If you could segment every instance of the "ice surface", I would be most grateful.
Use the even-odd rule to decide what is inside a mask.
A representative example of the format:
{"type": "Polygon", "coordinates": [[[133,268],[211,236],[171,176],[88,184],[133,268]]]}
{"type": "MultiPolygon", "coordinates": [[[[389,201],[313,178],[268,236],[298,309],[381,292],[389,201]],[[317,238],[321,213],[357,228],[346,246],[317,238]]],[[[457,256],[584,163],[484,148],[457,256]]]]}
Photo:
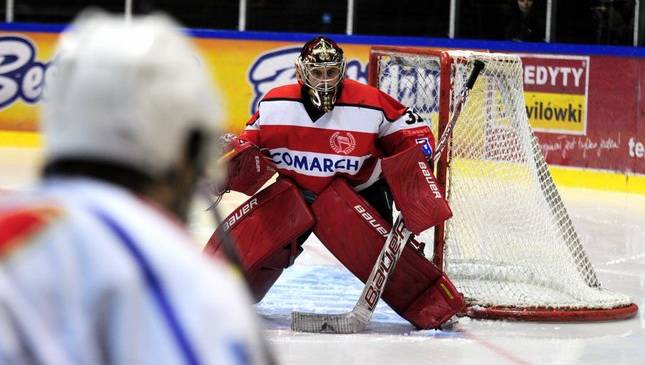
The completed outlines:
{"type": "MultiPolygon", "coordinates": [[[[416,330],[384,304],[380,303],[366,332],[352,335],[308,334],[292,332],[289,328],[289,315],[292,310],[307,311],[319,313],[340,313],[350,310],[356,302],[363,286],[327,252],[317,239],[312,238],[305,245],[305,250],[294,266],[287,270],[257,308],[264,319],[268,337],[281,363],[288,364],[526,364],[645,364],[645,321],[641,310],[636,318],[623,321],[592,323],[536,323],[461,319],[449,329],[424,331],[416,330]]],[[[560,188],[563,198],[604,286],[630,295],[641,308],[645,306],[645,196],[580,189],[560,188]]]]}
{"type": "MultiPolygon", "coordinates": [[[[363,285],[340,265],[314,237],[305,244],[305,250],[293,267],[287,270],[257,308],[265,323],[267,336],[281,364],[344,364],[348,365],[449,364],[645,364],[645,320],[642,309],[645,305],[645,196],[580,189],[561,189],[565,203],[604,286],[630,295],[641,308],[637,317],[624,321],[592,323],[531,323],[461,319],[448,330],[418,331],[381,302],[377,308],[372,321],[364,333],[343,335],[297,333],[289,330],[290,311],[298,310],[322,313],[338,313],[350,310],[356,302],[363,285]]],[[[1,149],[0,154],[0,189],[16,189],[33,181],[37,175],[34,169],[40,162],[39,154],[17,149],[1,149]]],[[[204,243],[212,232],[212,219],[201,204],[194,209],[190,227],[197,239],[204,243]]],[[[230,194],[220,207],[224,212],[229,211],[242,201],[243,196],[230,194]]]]}

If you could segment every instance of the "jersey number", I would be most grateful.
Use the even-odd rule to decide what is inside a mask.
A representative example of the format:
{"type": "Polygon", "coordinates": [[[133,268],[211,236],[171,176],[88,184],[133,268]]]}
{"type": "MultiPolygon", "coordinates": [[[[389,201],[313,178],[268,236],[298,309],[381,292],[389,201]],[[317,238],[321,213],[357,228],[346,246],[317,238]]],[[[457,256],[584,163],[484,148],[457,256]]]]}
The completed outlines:
{"type": "Polygon", "coordinates": [[[407,123],[406,124],[410,125],[423,122],[423,118],[421,116],[414,112],[410,110],[409,109],[406,113],[406,114],[408,117],[408,118],[405,122],[407,123]]]}

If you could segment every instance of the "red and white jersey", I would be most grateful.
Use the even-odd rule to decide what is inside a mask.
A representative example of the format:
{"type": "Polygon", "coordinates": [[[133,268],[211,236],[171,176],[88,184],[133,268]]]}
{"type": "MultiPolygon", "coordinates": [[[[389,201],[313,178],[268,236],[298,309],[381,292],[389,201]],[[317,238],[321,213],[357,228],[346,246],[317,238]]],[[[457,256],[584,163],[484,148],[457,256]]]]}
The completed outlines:
{"type": "Polygon", "coordinates": [[[371,86],[347,79],[343,83],[342,91],[333,109],[314,121],[307,112],[303,103],[300,84],[292,84],[275,88],[268,92],[259,104],[259,110],[252,116],[241,138],[255,144],[269,154],[280,174],[291,178],[303,189],[319,193],[337,176],[344,176],[358,192],[369,186],[381,177],[380,158],[395,154],[414,144],[427,142],[434,149],[434,138],[428,125],[415,113],[385,93],[371,86]]]}

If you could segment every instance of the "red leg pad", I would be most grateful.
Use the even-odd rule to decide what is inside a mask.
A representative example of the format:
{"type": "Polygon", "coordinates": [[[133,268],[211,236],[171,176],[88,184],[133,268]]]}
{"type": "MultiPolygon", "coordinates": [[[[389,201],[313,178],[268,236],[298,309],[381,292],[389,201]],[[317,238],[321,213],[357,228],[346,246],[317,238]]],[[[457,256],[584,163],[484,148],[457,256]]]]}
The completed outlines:
{"type": "MultiPolygon", "coordinates": [[[[317,221],[314,231],[316,235],[335,257],[363,282],[367,280],[381,250],[391,226],[361,197],[342,179],[336,179],[328,188],[321,193],[312,206],[317,221]]],[[[441,271],[436,268],[433,264],[410,247],[406,245],[399,261],[386,286],[382,297],[397,313],[417,327],[427,329],[436,328],[463,308],[464,302],[462,297],[441,271]]]]}
{"type": "Polygon", "coordinates": [[[285,268],[289,267],[298,255],[302,252],[302,248],[297,247],[297,243],[293,241],[281,249],[272,256],[261,262],[253,269],[247,272],[247,278],[251,292],[257,302],[261,301],[281,275],[285,268]]]}
{"type": "Polygon", "coordinates": [[[313,227],[315,220],[311,211],[294,184],[285,179],[280,179],[245,202],[226,218],[213,234],[205,248],[207,254],[216,255],[221,246],[220,238],[220,230],[226,231],[232,239],[241,259],[243,268],[247,274],[252,292],[257,302],[261,300],[286,267],[291,264],[300,251],[295,239],[313,227]]]}
{"type": "Polygon", "coordinates": [[[432,166],[426,162],[420,145],[415,145],[399,153],[382,160],[382,171],[398,208],[401,212],[406,228],[418,235],[423,231],[440,223],[451,217],[452,213],[444,196],[443,192],[432,173],[432,166]]]}
{"type": "MultiPolygon", "coordinates": [[[[409,305],[402,316],[419,328],[427,329],[436,328],[448,320],[457,313],[462,311],[465,305],[463,297],[458,291],[454,285],[448,278],[445,273],[441,272],[439,279],[434,282],[427,290],[409,305]]],[[[438,270],[433,264],[434,270],[438,270]]]]}

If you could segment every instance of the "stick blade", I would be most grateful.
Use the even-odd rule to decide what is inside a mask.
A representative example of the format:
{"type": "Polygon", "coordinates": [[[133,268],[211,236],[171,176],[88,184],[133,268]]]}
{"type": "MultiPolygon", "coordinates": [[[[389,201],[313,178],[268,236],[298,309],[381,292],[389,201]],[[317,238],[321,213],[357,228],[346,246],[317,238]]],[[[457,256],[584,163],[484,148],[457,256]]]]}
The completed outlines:
{"type": "Polygon", "coordinates": [[[353,312],[341,314],[322,314],[299,312],[292,312],[291,328],[295,331],[315,333],[349,334],[359,332],[365,329],[370,319],[365,321],[360,318],[353,312]]]}

